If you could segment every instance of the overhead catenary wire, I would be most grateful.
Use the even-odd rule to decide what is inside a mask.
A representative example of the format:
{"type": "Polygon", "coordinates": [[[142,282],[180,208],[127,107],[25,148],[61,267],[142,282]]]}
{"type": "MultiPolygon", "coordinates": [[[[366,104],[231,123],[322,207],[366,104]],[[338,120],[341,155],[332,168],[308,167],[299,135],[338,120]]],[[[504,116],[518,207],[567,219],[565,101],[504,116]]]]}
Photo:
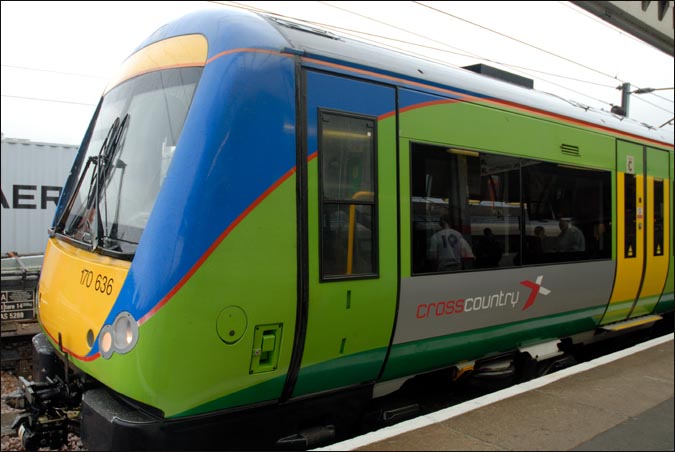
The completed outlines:
{"type": "MultiPolygon", "coordinates": [[[[500,32],[460,17],[416,1],[414,3],[440,13],[465,22],[469,24],[491,32],[548,54],[561,59],[565,61],[570,62],[597,73],[612,79],[624,82],[619,78],[577,62],[565,57],[533,45],[500,32]]],[[[542,80],[570,91],[595,100],[608,105],[614,105],[593,97],[587,94],[576,91],[569,88],[539,77],[542,80]]],[[[522,70],[527,74],[525,71],[541,72],[536,70],[524,68],[508,64],[496,62],[483,57],[477,57],[483,60],[500,64],[507,67],[518,68],[522,70]]],[[[639,100],[668,113],[673,113],[673,112],[646,100],[640,97],[639,100]]],[[[594,83],[568,77],[562,77],[586,83],[594,83]]],[[[661,96],[655,95],[661,99],[670,103],[674,102],[661,96]]],[[[610,86],[599,84],[595,84],[599,86],[609,87],[610,86]]],[[[614,26],[609,28],[614,30],[614,26]]],[[[547,75],[555,75],[550,73],[547,75]]]]}
{"type": "Polygon", "coordinates": [[[505,34],[487,27],[481,25],[445,11],[430,6],[418,1],[414,1],[413,3],[417,4],[453,18],[467,23],[482,29],[519,43],[568,62],[604,76],[623,82],[626,82],[616,77],[568,58],[542,48],[505,34]]]}
{"type": "MultiPolygon", "coordinates": [[[[508,67],[542,73],[557,77],[608,88],[613,88],[614,85],[603,84],[599,83],[558,74],[542,71],[536,69],[523,67],[490,59],[472,52],[466,51],[404,28],[393,25],[336,5],[321,1],[316,2],[375,22],[442,45],[459,51],[454,51],[443,49],[409,41],[347,28],[333,25],[285,15],[274,12],[270,10],[242,4],[241,2],[230,1],[224,2],[214,1],[213,3],[224,5],[229,5],[248,10],[274,15],[283,18],[296,20],[317,26],[338,30],[345,32],[357,33],[359,35],[374,37],[388,40],[394,42],[399,42],[418,47],[461,56],[466,56],[508,67]]],[[[435,60],[433,61],[442,62],[447,65],[458,66],[446,61],[435,60]]],[[[397,50],[403,50],[398,47],[397,50]]]]}
{"type": "MultiPolygon", "coordinates": [[[[566,61],[582,67],[586,69],[615,80],[618,80],[625,84],[619,77],[611,75],[591,67],[577,62],[561,55],[549,51],[521,40],[484,26],[439,9],[430,6],[418,1],[412,2],[432,10],[465,22],[471,25],[488,31],[517,42],[566,61]]],[[[542,80],[565,89],[595,100],[604,104],[613,105],[613,104],[601,100],[588,95],[588,94],[579,92],[539,77],[542,80]]],[[[672,114],[673,112],[669,110],[650,102],[643,98],[638,98],[640,102],[644,102],[658,109],[672,114]]],[[[673,101],[662,96],[654,95],[657,97],[672,104],[673,101]]],[[[495,62],[504,66],[517,68],[517,66],[495,62]]],[[[489,59],[478,57],[486,61],[490,61],[489,59]]],[[[529,69],[519,68],[525,72],[529,69]]],[[[597,84],[600,86],[608,86],[597,84]]],[[[533,72],[539,72],[535,70],[533,72]]]]}
{"type": "MultiPolygon", "coordinates": [[[[586,11],[581,8],[575,6],[566,1],[559,1],[558,3],[566,7],[576,13],[596,23],[609,29],[614,32],[632,40],[641,45],[645,46],[646,48],[653,49],[653,46],[629,33],[627,33],[615,26],[610,24],[606,21],[599,18],[597,16],[586,11]]],[[[650,93],[654,96],[668,103],[675,104],[675,101],[656,94],[650,93]]],[[[665,88],[669,90],[673,88],[665,88]]]]}
{"type": "MultiPolygon", "coordinates": [[[[656,108],[668,113],[673,113],[673,111],[662,107],[651,102],[643,98],[643,96],[632,96],[631,99],[637,99],[637,100],[648,104],[656,108]]],[[[669,99],[664,99],[667,100],[669,99]]]]}
{"type": "MultiPolygon", "coordinates": [[[[574,64],[612,79],[614,79],[626,83],[618,77],[611,75],[586,65],[580,63],[558,54],[549,51],[521,40],[484,26],[439,9],[430,6],[418,1],[413,1],[415,3],[456,19],[504,37],[535,49],[574,64]]],[[[641,100],[664,111],[672,113],[672,111],[666,110],[642,99],[641,100]]],[[[661,97],[662,99],[672,103],[672,101],[661,97]]]]}
{"type": "MultiPolygon", "coordinates": [[[[403,43],[408,45],[456,55],[475,58],[487,62],[505,67],[530,77],[560,88],[585,98],[591,99],[602,105],[614,106],[614,103],[595,97],[585,92],[578,91],[568,86],[557,83],[538,75],[530,74],[533,72],[606,88],[613,88],[613,86],[552,73],[496,61],[456,47],[409,30],[327,2],[317,2],[325,5],[407,33],[455,50],[443,49],[401,39],[361,31],[281,14],[265,9],[236,2],[212,2],[217,4],[233,6],[239,8],[303,22],[307,24],[332,30],[337,30],[344,34],[366,42],[374,42],[400,52],[410,53],[409,50],[382,43],[382,40],[403,43]],[[373,37],[378,39],[369,39],[363,36],[373,37]]],[[[428,56],[415,55],[425,59],[446,65],[457,66],[447,61],[435,59],[428,56]]],[[[613,80],[620,80],[619,78],[586,66],[582,65],[585,69],[589,69],[613,80]]],[[[536,49],[543,51],[568,62],[573,61],[557,54],[532,46],[536,49]]],[[[639,100],[668,113],[673,112],[643,99],[639,100]]],[[[465,21],[471,25],[494,31],[470,21],[465,21]]],[[[505,37],[512,38],[502,33],[497,32],[505,37]]],[[[517,40],[525,44],[530,45],[523,41],[517,40]]]]}
{"type": "Polygon", "coordinates": [[[80,102],[53,99],[33,97],[1,94],[1,97],[21,99],[27,100],[47,102],[58,103],[70,104],[88,106],[96,106],[96,104],[80,102]]]}
{"type": "MultiPolygon", "coordinates": [[[[572,81],[576,83],[584,84],[605,89],[610,89],[615,87],[615,85],[609,85],[590,80],[584,80],[583,77],[572,77],[559,73],[554,73],[550,71],[541,70],[491,59],[463,49],[455,47],[440,41],[424,35],[424,31],[417,33],[402,26],[398,26],[388,23],[378,16],[374,17],[370,17],[357,11],[350,11],[343,7],[344,3],[336,2],[316,2],[319,4],[333,8],[341,9],[351,14],[355,14],[366,19],[377,22],[383,25],[406,33],[406,36],[395,32],[391,35],[397,36],[404,39],[397,39],[393,37],[383,36],[374,32],[370,32],[356,30],[308,20],[276,13],[260,8],[245,5],[239,2],[216,2],[214,1],[209,3],[224,5],[228,4],[235,7],[244,9],[255,10],[282,17],[335,30],[340,30],[342,33],[364,41],[375,42],[398,52],[403,52],[411,54],[415,53],[419,57],[445,65],[457,67],[462,67],[447,60],[459,60],[455,58],[443,59],[442,55],[440,59],[429,56],[420,55],[412,50],[412,47],[404,50],[401,46],[414,46],[420,49],[427,49],[431,51],[454,55],[464,58],[474,58],[484,62],[506,68],[512,72],[524,74],[528,77],[559,88],[565,90],[564,92],[574,93],[574,96],[568,96],[572,99],[577,96],[582,96],[582,99],[589,99],[589,101],[582,100],[582,102],[591,102],[590,105],[596,105],[604,109],[615,104],[600,98],[607,91],[599,90],[587,89],[582,88],[578,90],[573,89],[573,83],[566,84],[565,81],[572,81]],[[420,39],[411,38],[409,41],[404,38],[409,36],[415,36],[420,39]],[[559,84],[551,79],[562,80],[559,84]],[[400,46],[392,45],[400,42],[400,46]],[[385,40],[388,44],[381,42],[385,40]],[[595,104],[596,101],[599,105],[595,104]]],[[[30,67],[7,64],[3,64],[3,73],[6,68],[19,70],[36,71],[71,76],[96,78],[104,79],[105,77],[96,75],[54,70],[49,68],[30,67]]],[[[673,101],[653,93],[648,93],[641,96],[633,96],[633,98],[638,98],[638,102],[644,103],[652,108],[664,111],[672,114],[672,110],[667,110],[660,106],[649,101],[653,96],[666,102],[673,103],[673,101]]],[[[23,98],[34,101],[40,101],[79,105],[94,105],[81,102],[62,100],[42,98],[38,96],[33,97],[8,95],[3,95],[3,98],[10,97],[19,99],[23,98]]],[[[436,14],[440,15],[435,6],[431,7],[423,2],[410,2],[408,5],[418,3],[413,8],[421,6],[433,15],[428,17],[434,18],[436,14]]],[[[611,77],[612,81],[621,80],[617,77],[591,67],[590,69],[604,77],[611,77]]],[[[528,45],[538,51],[546,51],[547,53],[556,57],[562,57],[554,52],[549,52],[545,49],[530,45],[525,41],[521,41],[526,45],[528,45]]],[[[494,31],[483,25],[464,19],[467,24],[472,27],[478,26],[486,30],[494,31]]],[[[504,35],[499,38],[504,39],[508,38],[514,40],[505,33],[498,31],[496,32],[504,35]]],[[[571,60],[562,56],[569,65],[571,60]]],[[[602,23],[593,17],[589,17],[598,23],[602,23]]],[[[664,120],[660,118],[655,122],[660,123],[664,120]]],[[[543,89],[543,91],[558,91],[557,89],[553,90],[549,90],[543,89]]],[[[563,93],[563,96],[558,96],[564,98],[569,97],[563,93]]],[[[448,17],[448,13],[443,13],[444,17],[448,17]]],[[[613,27],[603,24],[616,31],[613,27]]],[[[372,31],[374,27],[367,27],[372,31]]],[[[278,8],[275,6],[270,6],[270,8],[278,8]]],[[[437,8],[444,8],[442,5],[437,8]]],[[[638,86],[633,84],[634,88],[638,86]]]]}
{"type": "MultiPolygon", "coordinates": [[[[86,74],[82,73],[61,71],[50,69],[6,64],[2,64],[1,67],[4,68],[47,73],[54,74],[87,78],[96,79],[104,81],[109,78],[101,75],[86,74]]],[[[88,106],[96,106],[96,103],[90,103],[66,100],[62,99],[54,99],[42,97],[1,94],[1,97],[34,101],[75,105],[88,106]]]]}
{"type": "MultiPolygon", "coordinates": [[[[440,48],[389,37],[312,21],[303,20],[303,22],[311,23],[315,25],[340,30],[344,32],[356,33],[360,36],[368,36],[441,52],[474,58],[508,68],[519,70],[527,76],[537,78],[545,82],[596,101],[605,105],[613,105],[612,103],[592,96],[586,93],[574,90],[567,86],[556,83],[539,76],[533,76],[530,72],[598,86],[608,88],[612,86],[568,76],[562,75],[493,60],[477,54],[459,49],[423,35],[332,4],[320,1],[320,3],[381,24],[442,45],[456,51],[440,48]]],[[[570,62],[574,62],[565,57],[553,53],[484,26],[419,2],[412,2],[435,11],[497,34],[516,41],[570,62]]],[[[31,67],[3,64],[2,67],[92,78],[105,79],[106,77],[95,75],[60,71],[31,67]]],[[[247,5],[237,2],[210,2],[220,4],[229,4],[240,8],[277,15],[284,18],[300,20],[297,18],[281,15],[268,10],[247,5]]],[[[668,113],[672,112],[650,102],[643,98],[639,98],[639,100],[668,113]]],[[[582,65],[583,67],[594,71],[613,79],[619,79],[615,77],[582,65]]],[[[40,99],[46,101],[78,104],[76,102],[60,101],[48,99],[40,99]]],[[[436,63],[451,64],[446,61],[433,59],[436,63]]],[[[672,101],[661,96],[655,95],[663,100],[672,103],[672,101]]],[[[399,52],[405,49],[391,47],[399,52]]],[[[20,98],[22,96],[4,96],[20,98]]],[[[41,100],[36,97],[29,100],[41,100]]]]}
{"type": "MultiPolygon", "coordinates": [[[[362,15],[353,11],[342,8],[335,5],[320,1],[319,3],[348,12],[355,15],[372,20],[376,22],[408,33],[445,46],[454,49],[460,50],[459,53],[420,44],[379,35],[372,34],[359,31],[355,31],[360,34],[374,36],[384,39],[400,42],[415,46],[443,52],[465,56],[471,56],[477,59],[511,68],[527,71],[531,71],[575,81],[610,88],[614,85],[607,85],[580,79],[533,69],[493,60],[486,57],[451,46],[445,43],[394,25],[362,15]]],[[[595,99],[603,103],[608,103],[600,100],[595,99]]],[[[335,27],[334,28],[340,29],[343,27],[335,27]]],[[[448,64],[448,62],[442,62],[448,64]]],[[[547,81],[549,83],[554,83],[547,81]]]]}
{"type": "MultiPolygon", "coordinates": [[[[527,70],[542,73],[544,72],[495,61],[479,55],[459,49],[428,37],[388,23],[358,13],[326,2],[318,2],[323,4],[373,21],[381,24],[422,38],[461,51],[457,52],[424,45],[413,42],[360,31],[338,26],[280,14],[267,9],[255,7],[237,2],[212,2],[218,4],[231,6],[252,11],[298,21],[311,25],[339,31],[348,36],[359,38],[363,41],[385,46],[393,50],[413,55],[410,50],[385,44],[379,41],[362,37],[368,36],[391,41],[403,43],[413,46],[462,56],[466,56],[510,68],[520,69],[526,76],[533,77],[576,94],[593,100],[603,105],[611,106],[611,103],[546,79],[540,76],[534,76],[528,73],[527,70]]],[[[613,85],[606,85],[556,74],[546,73],[548,75],[609,88],[613,88],[613,85]]],[[[447,61],[416,54],[415,56],[421,58],[438,63],[455,67],[460,67],[447,61]]]]}
{"type": "Polygon", "coordinates": [[[42,72],[64,75],[98,79],[105,80],[109,78],[107,76],[99,75],[88,74],[72,72],[67,72],[41,68],[23,66],[4,64],[1,65],[1,67],[24,70],[42,72]]]}

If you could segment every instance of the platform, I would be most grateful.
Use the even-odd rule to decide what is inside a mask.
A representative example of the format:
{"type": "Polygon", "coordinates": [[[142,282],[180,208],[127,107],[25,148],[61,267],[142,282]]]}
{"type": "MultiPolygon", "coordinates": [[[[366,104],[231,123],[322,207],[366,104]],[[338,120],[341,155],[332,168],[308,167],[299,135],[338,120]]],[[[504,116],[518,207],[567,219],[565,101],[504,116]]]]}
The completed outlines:
{"type": "Polygon", "coordinates": [[[674,450],[673,430],[674,356],[673,333],[619,352],[591,361],[467,402],[358,437],[315,450],[404,451],[437,450],[518,450],[576,450],[633,451],[674,450]]]}

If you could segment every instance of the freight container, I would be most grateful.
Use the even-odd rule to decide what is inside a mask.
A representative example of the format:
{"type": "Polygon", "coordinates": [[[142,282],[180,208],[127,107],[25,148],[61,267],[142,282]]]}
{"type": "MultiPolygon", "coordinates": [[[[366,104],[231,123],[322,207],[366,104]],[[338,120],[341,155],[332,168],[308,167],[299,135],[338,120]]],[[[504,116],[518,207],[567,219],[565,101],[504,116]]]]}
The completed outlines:
{"type": "Polygon", "coordinates": [[[48,231],[54,216],[57,202],[67,178],[79,146],[38,142],[28,140],[7,138],[3,137],[1,147],[2,224],[1,233],[1,253],[4,258],[10,252],[15,252],[22,256],[43,253],[47,243],[48,231]]]}

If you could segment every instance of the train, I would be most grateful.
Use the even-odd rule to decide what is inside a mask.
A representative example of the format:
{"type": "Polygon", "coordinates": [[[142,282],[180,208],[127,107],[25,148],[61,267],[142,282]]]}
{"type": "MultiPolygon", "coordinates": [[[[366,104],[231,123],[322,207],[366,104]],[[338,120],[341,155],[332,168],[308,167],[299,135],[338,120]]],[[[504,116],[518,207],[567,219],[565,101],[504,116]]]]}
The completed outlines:
{"type": "Polygon", "coordinates": [[[62,441],[66,427],[78,424],[83,445],[91,450],[311,448],[338,440],[361,420],[373,402],[394,394],[415,378],[439,372],[451,379],[508,375],[532,368],[540,375],[587,344],[673,321],[673,132],[467,69],[451,67],[277,16],[225,8],[186,15],[156,30],[128,57],[103,92],[60,197],[46,247],[37,296],[40,331],[33,339],[38,375],[22,382],[26,409],[13,423],[27,449],[62,441]]]}

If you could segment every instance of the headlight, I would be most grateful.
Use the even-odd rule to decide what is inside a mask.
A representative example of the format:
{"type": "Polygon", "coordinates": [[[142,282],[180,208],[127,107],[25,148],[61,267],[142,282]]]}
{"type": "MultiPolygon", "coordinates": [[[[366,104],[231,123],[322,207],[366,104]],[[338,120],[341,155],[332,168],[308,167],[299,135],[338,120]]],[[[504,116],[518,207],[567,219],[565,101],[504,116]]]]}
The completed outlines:
{"type": "Polygon", "coordinates": [[[101,331],[99,338],[99,347],[102,358],[109,359],[113,352],[112,349],[113,340],[111,327],[107,324],[101,331]]]}
{"type": "Polygon", "coordinates": [[[134,348],[138,340],[138,326],[135,320],[128,312],[121,312],[115,319],[112,325],[107,325],[102,328],[99,338],[99,348],[102,357],[106,359],[110,358],[114,352],[121,354],[127,353],[134,348]]]}
{"type": "Polygon", "coordinates": [[[138,339],[138,327],[136,322],[128,312],[121,312],[116,318],[112,325],[115,352],[122,354],[124,354],[131,350],[135,345],[138,339]]]}

